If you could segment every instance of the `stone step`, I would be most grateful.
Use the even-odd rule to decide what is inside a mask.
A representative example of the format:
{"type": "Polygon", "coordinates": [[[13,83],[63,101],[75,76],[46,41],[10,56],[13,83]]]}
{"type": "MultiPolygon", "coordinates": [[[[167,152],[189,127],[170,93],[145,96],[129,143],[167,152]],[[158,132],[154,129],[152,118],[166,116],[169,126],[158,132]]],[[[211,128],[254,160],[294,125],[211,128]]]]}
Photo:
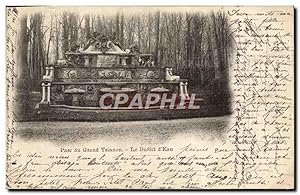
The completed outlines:
{"type": "Polygon", "coordinates": [[[41,92],[31,92],[30,94],[30,98],[31,100],[40,99],[42,98],[42,96],[41,92]]]}

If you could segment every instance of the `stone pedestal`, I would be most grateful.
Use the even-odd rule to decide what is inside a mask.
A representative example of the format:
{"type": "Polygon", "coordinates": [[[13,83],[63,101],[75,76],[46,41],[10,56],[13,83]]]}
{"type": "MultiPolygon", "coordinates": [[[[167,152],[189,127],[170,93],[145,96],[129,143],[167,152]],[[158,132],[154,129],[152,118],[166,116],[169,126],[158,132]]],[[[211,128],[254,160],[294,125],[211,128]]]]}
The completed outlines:
{"type": "Polygon", "coordinates": [[[43,109],[44,110],[49,108],[50,106],[48,102],[40,102],[38,105],[39,110],[40,109],[43,109]]]}

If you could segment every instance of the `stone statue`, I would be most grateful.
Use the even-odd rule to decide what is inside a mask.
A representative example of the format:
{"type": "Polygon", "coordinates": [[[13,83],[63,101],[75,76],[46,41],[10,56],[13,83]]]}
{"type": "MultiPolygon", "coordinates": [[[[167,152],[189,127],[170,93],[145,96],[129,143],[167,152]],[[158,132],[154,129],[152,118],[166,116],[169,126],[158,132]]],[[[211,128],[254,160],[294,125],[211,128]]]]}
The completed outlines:
{"type": "Polygon", "coordinates": [[[130,53],[140,54],[140,50],[138,45],[137,44],[133,44],[129,46],[130,53]]]}

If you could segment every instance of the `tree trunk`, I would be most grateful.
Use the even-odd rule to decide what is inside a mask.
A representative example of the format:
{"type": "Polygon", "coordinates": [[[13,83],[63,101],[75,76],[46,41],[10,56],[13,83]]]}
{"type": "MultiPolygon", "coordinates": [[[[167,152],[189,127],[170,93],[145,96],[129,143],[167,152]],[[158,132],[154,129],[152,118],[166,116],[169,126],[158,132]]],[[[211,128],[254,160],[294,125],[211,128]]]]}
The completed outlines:
{"type": "Polygon", "coordinates": [[[155,50],[154,61],[157,66],[158,64],[158,56],[159,42],[159,38],[160,22],[160,14],[159,10],[156,14],[155,27],[156,38],[155,45],[155,50]]]}
{"type": "Polygon", "coordinates": [[[25,16],[21,18],[21,22],[20,31],[18,39],[19,41],[18,45],[21,46],[18,48],[18,52],[17,54],[18,58],[19,72],[19,78],[22,79],[29,79],[29,75],[27,58],[28,42],[27,23],[27,16],[25,16]]]}
{"type": "Polygon", "coordinates": [[[55,41],[56,45],[55,43],[55,61],[56,63],[59,58],[59,34],[60,36],[59,31],[59,23],[57,18],[56,16],[55,29],[55,33],[56,31],[55,36],[56,36],[55,39],[56,37],[55,41]]]}
{"type": "Polygon", "coordinates": [[[120,38],[120,31],[119,16],[119,11],[116,15],[116,37],[115,37],[118,41],[120,38]]]}
{"type": "Polygon", "coordinates": [[[188,69],[190,65],[191,55],[191,15],[190,17],[188,13],[186,16],[187,27],[186,38],[186,61],[187,67],[188,69]]]}
{"type": "Polygon", "coordinates": [[[138,37],[138,46],[141,50],[141,26],[140,17],[137,17],[137,21],[138,33],[137,31],[138,35],[137,34],[138,37]]]}
{"type": "Polygon", "coordinates": [[[150,54],[151,50],[151,15],[149,12],[148,19],[148,51],[150,54]]]}
{"type": "Polygon", "coordinates": [[[65,54],[68,50],[69,49],[68,46],[69,48],[68,35],[69,37],[68,18],[67,13],[63,13],[62,21],[63,27],[62,43],[62,47],[63,59],[65,59],[65,54]]]}
{"type": "Polygon", "coordinates": [[[219,37],[220,33],[219,35],[219,30],[220,24],[219,26],[219,21],[216,21],[217,19],[215,15],[214,14],[212,15],[213,19],[214,34],[215,38],[215,43],[217,51],[217,55],[218,63],[215,64],[217,65],[215,69],[216,71],[215,70],[216,75],[215,73],[216,78],[220,78],[221,77],[222,63],[222,57],[221,57],[222,55],[221,46],[219,37]]]}
{"type": "Polygon", "coordinates": [[[124,48],[124,16],[122,12],[121,14],[121,18],[120,33],[120,43],[123,48],[124,48]]]}
{"type": "Polygon", "coordinates": [[[46,56],[46,64],[49,64],[49,58],[50,46],[52,38],[53,26],[53,17],[51,14],[50,29],[50,30],[48,42],[46,56]]]}
{"type": "Polygon", "coordinates": [[[70,41],[71,45],[75,44],[77,42],[78,34],[78,26],[77,21],[78,17],[74,14],[70,14],[69,21],[70,19],[69,25],[70,25],[69,27],[71,32],[70,41]]]}
{"type": "Polygon", "coordinates": [[[86,15],[85,18],[85,36],[86,42],[90,37],[90,15],[86,15]]]}
{"type": "Polygon", "coordinates": [[[23,120],[27,118],[28,116],[29,105],[30,97],[31,83],[29,81],[29,75],[27,58],[28,46],[28,42],[27,21],[27,16],[23,16],[21,19],[20,24],[20,30],[18,33],[17,41],[19,42],[17,44],[19,47],[17,51],[17,58],[16,60],[19,76],[16,81],[16,96],[15,98],[19,101],[15,101],[13,106],[14,106],[15,115],[17,120],[23,120]]]}

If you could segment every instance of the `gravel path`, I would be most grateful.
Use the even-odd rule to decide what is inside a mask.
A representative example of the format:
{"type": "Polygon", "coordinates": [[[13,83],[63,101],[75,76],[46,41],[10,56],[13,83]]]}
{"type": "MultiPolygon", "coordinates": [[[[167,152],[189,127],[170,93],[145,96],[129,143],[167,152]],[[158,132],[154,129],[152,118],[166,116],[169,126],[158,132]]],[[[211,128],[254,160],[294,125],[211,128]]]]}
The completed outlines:
{"type": "Polygon", "coordinates": [[[185,136],[198,136],[209,140],[218,139],[222,137],[230,120],[230,116],[223,116],[221,117],[193,118],[191,119],[164,120],[156,121],[142,121],[120,122],[19,122],[16,127],[17,131],[16,135],[20,138],[29,141],[49,141],[59,145],[72,142],[82,142],[105,139],[108,140],[124,140],[128,139],[143,143],[163,143],[173,138],[172,137],[180,135],[185,136]]]}

